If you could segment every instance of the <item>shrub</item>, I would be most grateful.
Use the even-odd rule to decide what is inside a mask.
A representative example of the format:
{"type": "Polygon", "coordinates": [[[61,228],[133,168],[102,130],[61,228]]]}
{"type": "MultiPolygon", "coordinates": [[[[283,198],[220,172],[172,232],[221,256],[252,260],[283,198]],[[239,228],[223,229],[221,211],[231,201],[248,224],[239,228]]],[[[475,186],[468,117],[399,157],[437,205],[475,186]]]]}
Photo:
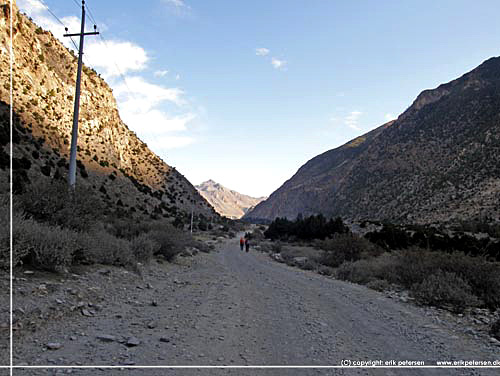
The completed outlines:
{"type": "Polygon", "coordinates": [[[72,263],[74,253],[79,249],[79,234],[71,230],[39,223],[31,219],[26,219],[21,215],[17,214],[15,222],[13,222],[13,262],[14,266],[23,260],[39,268],[51,271],[58,272],[62,271],[72,263]]]}
{"type": "Polygon", "coordinates": [[[302,269],[305,270],[314,270],[318,269],[318,264],[315,260],[307,259],[305,263],[299,267],[302,269]]]}
{"type": "Polygon", "coordinates": [[[84,250],[81,254],[82,261],[88,262],[129,267],[135,265],[136,261],[130,242],[124,239],[120,239],[112,235],[101,229],[92,229],[81,241],[84,250]]]}
{"type": "Polygon", "coordinates": [[[368,287],[374,290],[379,291],[385,291],[389,289],[390,285],[386,280],[376,279],[370,281],[365,285],[368,287]]]}
{"type": "Polygon", "coordinates": [[[278,242],[273,242],[271,245],[271,249],[273,253],[281,253],[282,249],[282,245],[281,242],[277,241],[278,242]]]}
{"type": "MultiPolygon", "coordinates": [[[[477,298],[474,303],[482,302],[486,307],[493,309],[500,307],[500,264],[488,261],[480,257],[473,257],[458,253],[449,254],[424,250],[414,248],[409,250],[385,253],[378,257],[350,262],[346,262],[339,266],[336,271],[337,278],[357,283],[366,284],[377,279],[382,279],[391,284],[395,284],[410,290],[428,287],[425,283],[433,274],[447,281],[452,278],[449,274],[453,274],[468,286],[464,291],[477,298]],[[445,278],[442,273],[448,273],[445,278]]],[[[450,302],[455,300],[455,291],[449,290],[450,302]]],[[[439,284],[434,276],[433,284],[439,284]]],[[[447,290],[442,290],[439,294],[444,294],[447,290]]],[[[422,297],[420,301],[425,301],[426,297],[422,297]]],[[[439,299],[443,300],[442,295],[439,299]]]]}
{"type": "Polygon", "coordinates": [[[335,271],[335,269],[324,265],[319,265],[318,269],[318,273],[322,275],[330,276],[334,275],[335,271]]]}
{"type": "Polygon", "coordinates": [[[319,247],[325,251],[320,261],[324,265],[332,267],[336,267],[340,265],[345,261],[355,261],[361,259],[363,254],[375,254],[377,251],[377,247],[365,239],[353,234],[336,234],[331,238],[318,243],[319,247]]]}
{"type": "Polygon", "coordinates": [[[144,263],[150,260],[155,253],[159,251],[161,245],[154,240],[150,238],[149,234],[144,234],[144,233],[134,238],[130,243],[131,249],[134,256],[137,261],[144,263]]]}
{"type": "Polygon", "coordinates": [[[86,230],[97,220],[102,217],[103,212],[101,203],[93,194],[91,190],[86,189],[80,185],[76,185],[74,193],[70,194],[65,181],[52,181],[49,183],[45,180],[40,179],[29,186],[22,195],[18,196],[19,204],[29,217],[42,222],[47,222],[53,225],[78,230],[86,230]]]}
{"type": "Polygon", "coordinates": [[[416,284],[411,287],[411,292],[418,302],[428,305],[432,305],[445,308],[451,308],[451,310],[458,312],[462,312],[466,307],[478,305],[479,302],[476,296],[473,295],[471,286],[463,279],[456,274],[451,272],[444,272],[439,269],[436,273],[431,275],[421,282],[416,284]]]}
{"type": "Polygon", "coordinates": [[[163,255],[167,260],[171,260],[178,254],[183,251],[185,247],[193,245],[193,240],[189,234],[182,231],[176,228],[170,224],[164,224],[161,229],[157,229],[153,230],[150,234],[151,238],[155,240],[159,244],[159,248],[157,253],[163,255]]]}

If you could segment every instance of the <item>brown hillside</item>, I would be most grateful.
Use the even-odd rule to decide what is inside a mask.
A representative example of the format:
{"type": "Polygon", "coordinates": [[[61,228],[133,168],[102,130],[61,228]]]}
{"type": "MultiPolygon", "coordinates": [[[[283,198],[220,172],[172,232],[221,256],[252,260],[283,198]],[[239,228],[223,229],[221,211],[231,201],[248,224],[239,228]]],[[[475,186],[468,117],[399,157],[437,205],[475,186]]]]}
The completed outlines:
{"type": "MultiPolygon", "coordinates": [[[[82,91],[79,124],[77,183],[95,191],[107,204],[110,210],[118,206],[126,211],[156,216],[177,217],[193,211],[206,217],[218,216],[213,209],[199,194],[186,178],[152,152],[120,119],[115,98],[110,87],[95,71],[84,66],[81,87],[82,91]]],[[[51,179],[66,179],[67,174],[70,138],[72,123],[76,70],[76,57],[50,33],[39,28],[17,9],[14,4],[13,31],[14,64],[13,68],[14,148],[13,158],[15,191],[22,192],[29,183],[45,184],[51,179]]],[[[0,30],[1,53],[0,58],[0,108],[3,126],[8,126],[9,82],[9,5],[1,7],[0,30]]],[[[0,141],[4,152],[0,158],[3,175],[7,172],[5,156],[7,141],[5,137],[0,141]]]]}

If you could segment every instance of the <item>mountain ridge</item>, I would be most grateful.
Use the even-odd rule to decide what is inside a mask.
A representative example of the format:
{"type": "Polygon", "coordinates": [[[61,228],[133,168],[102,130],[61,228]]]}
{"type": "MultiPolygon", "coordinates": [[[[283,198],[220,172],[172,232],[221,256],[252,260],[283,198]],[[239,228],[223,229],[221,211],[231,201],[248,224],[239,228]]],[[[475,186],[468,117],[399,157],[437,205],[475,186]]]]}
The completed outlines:
{"type": "Polygon", "coordinates": [[[278,216],[293,218],[299,213],[306,215],[322,213],[328,216],[341,216],[353,219],[373,219],[423,223],[459,221],[480,217],[495,221],[500,220],[499,208],[500,194],[500,160],[500,58],[494,57],[483,62],[480,66],[456,79],[420,93],[409,108],[396,119],[341,146],[321,154],[307,162],[286,182],[266,200],[244,216],[248,220],[271,220],[278,216]],[[345,153],[350,144],[355,150],[350,156],[345,153]]]}
{"type": "Polygon", "coordinates": [[[235,219],[241,218],[247,211],[251,209],[260,202],[266,198],[264,197],[256,198],[242,194],[210,179],[200,184],[195,186],[203,197],[213,206],[216,212],[228,218],[235,219]]]}
{"type": "MultiPolygon", "coordinates": [[[[184,176],[157,156],[121,119],[111,87],[93,70],[83,65],[82,76],[78,143],[77,184],[94,191],[106,204],[109,210],[119,209],[134,215],[161,216],[168,218],[187,218],[191,212],[208,217],[218,217],[213,209],[184,176]]],[[[14,193],[21,193],[31,184],[45,184],[53,180],[64,180],[67,175],[70,137],[72,125],[76,70],[76,56],[49,32],[36,25],[26,16],[22,14],[14,2],[13,25],[13,110],[14,114],[13,139],[14,193]]],[[[9,26],[10,8],[4,5],[0,19],[0,40],[3,46],[10,44],[9,26]]],[[[8,127],[9,87],[6,83],[0,89],[0,109],[3,127],[8,127]]],[[[9,82],[9,53],[3,48],[0,54],[0,77],[3,82],[9,82]]],[[[8,139],[1,139],[1,151],[4,158],[8,139]]],[[[4,176],[9,170],[3,162],[0,171],[4,176]]]]}

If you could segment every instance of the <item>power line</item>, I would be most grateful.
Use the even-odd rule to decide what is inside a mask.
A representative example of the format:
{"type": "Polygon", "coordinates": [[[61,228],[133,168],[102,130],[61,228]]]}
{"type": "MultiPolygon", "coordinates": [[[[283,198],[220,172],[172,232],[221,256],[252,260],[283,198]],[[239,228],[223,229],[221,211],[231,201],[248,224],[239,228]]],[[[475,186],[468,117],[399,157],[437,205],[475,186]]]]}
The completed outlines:
{"type": "Polygon", "coordinates": [[[97,25],[97,21],[96,20],[93,16],[93,14],[88,5],[85,2],[85,7],[87,10],[92,21],[93,21],[94,25],[97,25]]]}
{"type": "MultiPolygon", "coordinates": [[[[41,5],[45,7],[48,12],[66,29],[66,25],[61,20],[45,3],[41,0],[37,0],[41,5]]],[[[72,43],[74,46],[77,51],[78,49],[78,48],[76,44],[72,38],[70,38],[72,43]]],[[[73,0],[75,1],[77,0],[73,0]]]]}
{"type": "Polygon", "coordinates": [[[40,4],[44,6],[47,10],[62,26],[66,27],[66,26],[52,11],[42,0],[37,0],[40,4]]]}

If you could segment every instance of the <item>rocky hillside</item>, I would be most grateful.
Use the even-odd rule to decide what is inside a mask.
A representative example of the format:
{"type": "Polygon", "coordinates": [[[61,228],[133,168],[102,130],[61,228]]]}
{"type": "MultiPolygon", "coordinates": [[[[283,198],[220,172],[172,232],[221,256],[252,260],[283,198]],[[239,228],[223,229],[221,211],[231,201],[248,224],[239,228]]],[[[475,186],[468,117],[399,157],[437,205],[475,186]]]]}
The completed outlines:
{"type": "MultiPolygon", "coordinates": [[[[131,213],[172,218],[182,216],[192,211],[210,218],[217,216],[213,209],[199,194],[186,178],[156,155],[121,121],[117,108],[117,104],[110,87],[94,70],[83,67],[79,128],[77,184],[95,191],[112,211],[113,207],[131,213]]],[[[14,150],[13,160],[15,193],[20,193],[31,184],[46,184],[49,180],[66,179],[67,173],[77,62],[73,52],[64,47],[50,32],[44,31],[19,12],[14,4],[13,27],[14,64],[13,68],[14,150]]],[[[0,88],[0,112],[3,128],[8,127],[9,81],[9,4],[0,7],[0,79],[3,84],[0,88]]],[[[0,174],[8,174],[8,160],[6,156],[8,137],[1,137],[0,174]]]]}
{"type": "Polygon", "coordinates": [[[220,215],[233,219],[239,219],[250,209],[265,199],[265,197],[256,198],[245,195],[229,189],[211,180],[209,180],[197,186],[196,187],[200,193],[215,209],[220,215]]]}
{"type": "Polygon", "coordinates": [[[320,213],[329,216],[341,216],[353,219],[382,219],[414,223],[451,222],[481,218],[490,221],[500,221],[500,57],[489,59],[472,71],[451,82],[421,93],[410,107],[394,121],[384,125],[342,146],[319,155],[302,166],[295,175],[263,202],[245,216],[248,220],[271,219],[281,215],[293,219],[300,213],[306,215],[320,213]]]}

